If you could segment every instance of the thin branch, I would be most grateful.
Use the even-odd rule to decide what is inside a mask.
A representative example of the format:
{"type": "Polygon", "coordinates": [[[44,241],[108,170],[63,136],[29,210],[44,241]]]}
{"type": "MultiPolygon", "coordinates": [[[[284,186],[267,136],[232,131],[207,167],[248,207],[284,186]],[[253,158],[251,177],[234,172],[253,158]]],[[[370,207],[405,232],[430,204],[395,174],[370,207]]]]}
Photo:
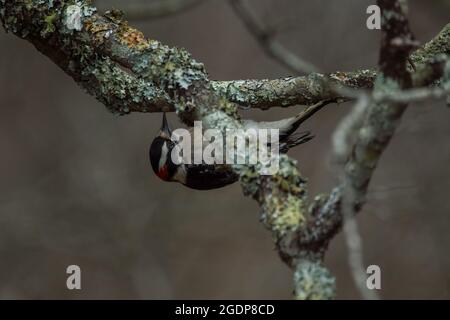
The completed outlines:
{"type": "MultiPolygon", "coordinates": [[[[342,185],[342,213],[344,222],[343,229],[348,251],[348,260],[352,276],[357,288],[364,299],[369,300],[379,299],[377,294],[366,287],[366,276],[363,257],[362,240],[358,229],[358,225],[355,217],[356,213],[354,206],[356,199],[352,188],[350,187],[351,183],[346,175],[341,175],[342,185]]],[[[364,118],[371,102],[370,98],[362,93],[353,109],[341,122],[338,126],[333,135],[333,157],[339,165],[344,166],[350,152],[351,147],[353,143],[352,138],[357,134],[364,122],[364,118]]]]}
{"type": "MultiPolygon", "coordinates": [[[[309,78],[291,78],[295,82],[299,82],[291,93],[289,83],[278,84],[281,80],[275,80],[262,82],[253,80],[233,81],[222,83],[217,83],[215,87],[226,93],[230,100],[242,105],[246,103],[245,108],[253,107],[266,109],[274,106],[271,100],[282,100],[282,104],[277,101],[278,106],[289,106],[293,104],[300,104],[309,105],[319,102],[322,98],[331,99],[350,100],[356,96],[349,89],[372,89],[373,81],[376,76],[376,71],[370,70],[363,70],[353,73],[339,73],[337,82],[334,74],[324,76],[317,73],[317,68],[297,55],[280,45],[274,38],[275,32],[262,25],[245,0],[229,0],[230,5],[249,31],[252,36],[256,39],[267,55],[297,74],[310,73],[309,78]],[[265,103],[256,104],[259,95],[267,97],[265,103]],[[308,83],[313,90],[304,90],[304,83],[308,83]],[[314,96],[315,92],[319,98],[314,96]],[[279,92],[278,88],[283,88],[279,92]]],[[[416,75],[412,78],[416,86],[429,85],[429,79],[439,79],[443,73],[443,64],[438,68],[430,70],[428,63],[435,64],[433,60],[440,54],[449,54],[448,49],[444,52],[449,34],[443,31],[434,39],[407,59],[416,75]],[[421,64],[421,72],[417,72],[416,63],[421,64]]],[[[446,93],[426,92],[425,88],[420,94],[421,96],[432,97],[440,96],[446,93]]]]}
{"type": "MultiPolygon", "coordinates": [[[[384,104],[379,102],[369,104],[367,98],[363,98],[352,113],[347,117],[339,128],[343,132],[336,134],[335,143],[342,137],[345,141],[357,131],[356,138],[346,169],[343,179],[342,212],[344,219],[344,230],[349,251],[349,263],[355,283],[362,296],[366,299],[378,299],[378,295],[366,287],[366,278],[362,250],[362,242],[355,217],[356,213],[360,211],[365,200],[368,185],[381,154],[385,150],[407,105],[390,101],[384,104]],[[362,116],[367,113],[367,117],[362,116]]],[[[383,19],[382,34],[382,41],[380,53],[380,64],[381,72],[374,90],[374,94],[386,92],[388,87],[394,87],[402,90],[412,86],[412,78],[407,68],[410,52],[415,48],[414,39],[409,28],[406,13],[406,3],[401,3],[396,0],[379,0],[378,4],[382,10],[383,19]]],[[[337,145],[337,154],[348,151],[337,145]]]]}
{"type": "Polygon", "coordinates": [[[356,102],[355,106],[352,109],[337,126],[332,137],[333,155],[333,161],[335,161],[339,164],[344,165],[348,158],[354,141],[352,141],[353,137],[357,134],[364,121],[364,117],[366,114],[371,101],[370,97],[367,95],[362,93],[356,102]]]}
{"type": "Polygon", "coordinates": [[[377,102],[387,102],[404,103],[408,103],[432,98],[437,99],[444,98],[450,95],[450,87],[435,87],[431,88],[417,88],[406,90],[401,91],[383,92],[375,92],[373,98],[377,102]]]}
{"type": "Polygon", "coordinates": [[[248,4],[243,0],[228,0],[231,6],[236,14],[241,20],[248,30],[255,38],[266,53],[296,75],[317,72],[318,70],[315,66],[299,57],[274,39],[274,33],[260,24],[253,12],[248,6],[248,4]]]}
{"type": "Polygon", "coordinates": [[[219,94],[240,105],[250,108],[257,108],[265,110],[274,107],[287,107],[295,105],[312,105],[326,99],[331,99],[350,100],[352,98],[345,94],[332,89],[324,83],[331,83],[338,87],[345,87],[349,89],[363,89],[368,90],[372,89],[377,73],[372,70],[362,70],[353,72],[338,72],[326,75],[318,73],[313,73],[307,76],[294,77],[288,78],[269,80],[250,80],[216,81],[212,82],[213,87],[219,94]]]}

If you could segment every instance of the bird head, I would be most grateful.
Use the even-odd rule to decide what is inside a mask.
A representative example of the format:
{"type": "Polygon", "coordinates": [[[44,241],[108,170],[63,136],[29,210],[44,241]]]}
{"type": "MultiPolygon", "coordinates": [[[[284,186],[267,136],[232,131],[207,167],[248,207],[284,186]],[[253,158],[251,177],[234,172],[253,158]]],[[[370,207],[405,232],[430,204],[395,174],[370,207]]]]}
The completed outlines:
{"type": "Polygon", "coordinates": [[[162,127],[161,128],[158,135],[154,139],[151,144],[149,152],[149,156],[152,168],[156,175],[161,179],[165,181],[171,181],[173,176],[177,169],[177,165],[174,164],[171,159],[171,154],[172,150],[175,146],[175,143],[171,139],[172,132],[171,131],[167,121],[166,115],[167,114],[163,113],[162,127]]]}

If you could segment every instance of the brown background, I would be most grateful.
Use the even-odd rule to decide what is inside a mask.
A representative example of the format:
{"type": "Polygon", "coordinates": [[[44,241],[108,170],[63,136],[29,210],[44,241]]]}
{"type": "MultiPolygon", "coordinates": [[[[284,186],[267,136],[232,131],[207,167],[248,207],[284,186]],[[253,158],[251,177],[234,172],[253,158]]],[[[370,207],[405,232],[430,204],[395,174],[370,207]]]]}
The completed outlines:
{"type": "MultiPolygon", "coordinates": [[[[278,258],[268,233],[258,221],[258,206],[251,199],[243,197],[238,184],[217,191],[195,192],[176,184],[163,183],[154,176],[148,162],[147,149],[160,124],[161,114],[134,114],[122,117],[112,115],[98,102],[78,88],[74,82],[29,44],[0,30],[0,298],[146,298],[291,298],[291,272],[278,258]],[[65,269],[70,264],[78,264],[82,270],[82,291],[67,291],[65,269]]],[[[364,244],[365,262],[382,266],[382,298],[450,298],[450,142],[450,110],[441,101],[415,104],[409,108],[398,133],[384,155],[371,185],[368,204],[359,218],[364,244]]],[[[375,1],[360,0],[320,1],[252,1],[265,24],[291,23],[281,32],[280,41],[327,72],[376,66],[379,32],[366,30],[365,23],[367,6],[375,1]]],[[[155,21],[134,23],[148,36],[172,45],[186,47],[198,61],[204,62],[212,79],[269,78],[286,76],[290,73],[266,57],[224,1],[208,1],[188,12],[155,21]]],[[[336,181],[330,159],[330,137],[339,119],[350,110],[350,103],[337,107],[331,106],[304,125],[317,135],[313,141],[290,153],[299,160],[301,171],[309,178],[311,194],[329,191],[336,181]]],[[[450,8],[442,1],[413,1],[410,12],[412,28],[421,42],[430,39],[450,20],[450,8]]],[[[332,242],[325,263],[337,277],[338,298],[360,298],[350,277],[343,238],[341,234],[332,242]]],[[[259,119],[277,119],[299,112],[301,106],[285,110],[277,108],[267,112],[244,112],[244,116],[259,119]]],[[[173,114],[169,116],[173,126],[180,125],[173,114]]]]}

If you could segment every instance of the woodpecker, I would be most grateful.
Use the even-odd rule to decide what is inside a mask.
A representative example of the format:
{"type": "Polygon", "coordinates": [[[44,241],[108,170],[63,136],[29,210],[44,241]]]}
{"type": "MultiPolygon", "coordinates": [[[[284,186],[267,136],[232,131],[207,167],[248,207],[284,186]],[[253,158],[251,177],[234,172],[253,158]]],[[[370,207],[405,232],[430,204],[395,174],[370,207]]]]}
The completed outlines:
{"type": "MultiPolygon", "coordinates": [[[[172,159],[171,155],[172,151],[176,146],[177,142],[172,140],[172,133],[167,120],[165,112],[163,113],[162,126],[158,134],[151,143],[149,150],[149,156],[151,165],[154,172],[163,181],[180,183],[190,188],[200,190],[207,190],[220,188],[238,181],[238,176],[228,164],[216,164],[212,165],[204,164],[175,164],[172,159]]],[[[335,100],[326,100],[306,108],[300,113],[293,117],[277,121],[267,122],[256,122],[252,120],[243,120],[244,129],[252,128],[279,129],[279,149],[281,153],[286,153],[290,148],[309,141],[314,137],[309,131],[294,133],[302,123],[330,102],[335,102],[335,100]]]]}

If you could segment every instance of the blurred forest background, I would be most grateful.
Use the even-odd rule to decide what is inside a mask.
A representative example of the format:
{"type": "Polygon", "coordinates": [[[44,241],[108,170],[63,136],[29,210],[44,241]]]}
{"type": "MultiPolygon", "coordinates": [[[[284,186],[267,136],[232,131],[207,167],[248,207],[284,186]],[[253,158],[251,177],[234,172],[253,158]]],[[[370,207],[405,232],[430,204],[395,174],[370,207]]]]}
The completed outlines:
{"type": "MultiPolygon", "coordinates": [[[[0,30],[0,299],[31,298],[122,298],[126,299],[217,298],[291,299],[292,273],[277,256],[270,235],[259,222],[257,202],[243,196],[239,184],[215,191],[193,191],[176,184],[162,182],[152,172],[148,159],[148,146],[160,127],[161,114],[133,114],[121,117],[110,114],[101,104],[81,90],[72,80],[28,43],[0,30]],[[66,266],[76,264],[82,268],[82,291],[66,290],[66,266]]],[[[363,240],[366,265],[378,264],[382,271],[382,297],[386,299],[401,298],[450,299],[450,111],[442,100],[411,105],[394,140],[384,155],[371,185],[368,202],[358,219],[363,240]]],[[[366,29],[366,7],[376,1],[357,0],[334,1],[261,0],[250,2],[266,25],[284,25],[278,37],[282,43],[326,72],[374,67],[378,60],[379,32],[366,29]]],[[[208,0],[193,9],[167,18],[132,23],[148,36],[173,46],[185,47],[198,60],[204,63],[212,79],[276,78],[291,75],[283,67],[268,58],[224,0],[208,0]]],[[[352,105],[348,103],[339,106],[331,105],[305,124],[317,137],[289,154],[298,159],[301,171],[310,181],[310,195],[329,191],[336,181],[330,157],[330,137],[337,123],[352,105]]],[[[450,19],[450,5],[444,1],[410,0],[410,22],[415,35],[423,42],[433,38],[450,19]]],[[[338,299],[359,298],[348,268],[346,248],[341,234],[331,244],[325,262],[337,278],[338,299]]],[[[300,111],[302,106],[287,109],[275,108],[269,111],[242,111],[243,116],[256,119],[280,119],[300,111]]],[[[181,126],[173,113],[168,117],[173,127],[181,126]]],[[[128,1],[115,1],[117,8],[124,8],[128,1]]]]}

